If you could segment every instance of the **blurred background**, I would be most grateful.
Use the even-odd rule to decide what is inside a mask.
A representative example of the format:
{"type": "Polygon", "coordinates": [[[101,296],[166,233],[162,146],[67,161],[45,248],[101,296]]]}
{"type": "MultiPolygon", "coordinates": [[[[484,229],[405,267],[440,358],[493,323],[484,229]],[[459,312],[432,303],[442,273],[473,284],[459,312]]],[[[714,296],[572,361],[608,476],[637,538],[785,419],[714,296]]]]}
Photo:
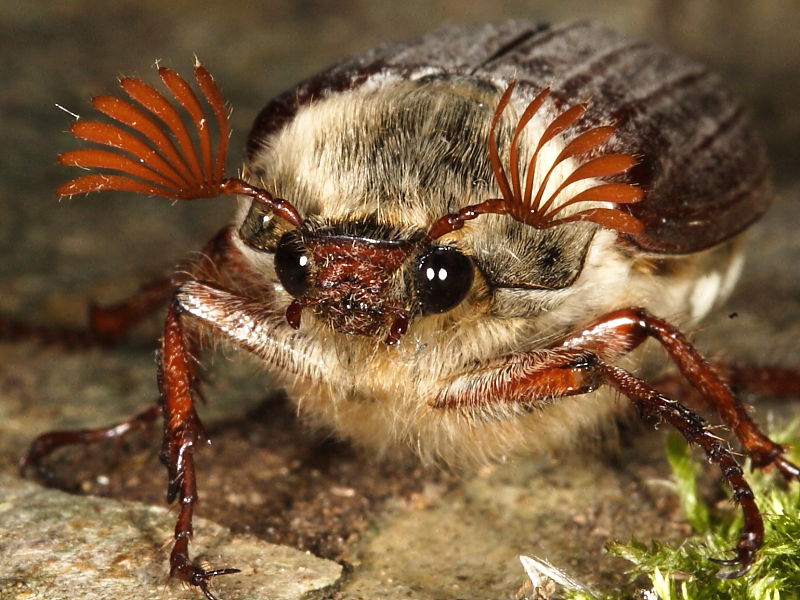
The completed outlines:
{"type": "MultiPolygon", "coordinates": [[[[703,347],[734,356],[800,364],[796,340],[800,330],[800,235],[800,4],[795,0],[493,0],[312,0],[215,3],[183,0],[0,1],[0,314],[46,323],[80,323],[88,300],[116,300],[195,251],[232,216],[233,201],[220,198],[173,206],[164,200],[108,193],[57,201],[53,190],[77,171],[54,163],[57,153],[77,146],[66,132],[74,117],[55,106],[91,118],[90,96],[117,93],[115,77],[133,75],[152,81],[155,61],[188,74],[196,55],[211,70],[233,109],[229,170],[236,169],[250,124],[267,99],[336,61],[389,40],[402,40],[445,24],[524,18],[539,21],[594,19],[634,36],[662,43],[710,65],[743,100],[767,141],[775,178],[775,209],[753,230],[747,274],[724,312],[695,335],[703,347]]],[[[440,599],[460,584],[470,598],[506,598],[523,579],[515,555],[544,549],[593,583],[622,578],[619,565],[596,560],[606,540],[632,534],[680,539],[687,531],[672,521],[674,498],[641,485],[650,477],[665,477],[663,465],[650,468],[647,456],[662,454],[658,442],[629,453],[630,471],[588,459],[542,473],[535,468],[516,475],[496,475],[462,485],[451,480],[440,489],[415,472],[385,472],[364,467],[360,457],[342,459],[345,471],[316,466],[317,482],[264,480],[263,464],[281,450],[292,474],[315,452],[301,448],[294,459],[286,449],[306,438],[255,427],[269,418],[244,416],[264,394],[264,381],[250,374],[217,379],[203,413],[214,434],[215,448],[205,460],[204,482],[224,472],[220,464],[243,473],[251,494],[261,502],[249,518],[234,513],[227,495],[206,498],[201,513],[229,526],[362,566],[356,572],[386,585],[381,593],[359,595],[357,580],[343,598],[386,597],[406,579],[411,597],[440,599]],[[309,525],[307,539],[280,535],[296,526],[268,520],[281,512],[264,507],[292,504],[291,493],[303,489],[309,497],[302,520],[324,513],[318,502],[351,502],[333,521],[309,525]],[[383,513],[383,498],[412,498],[399,513],[405,529],[383,513]],[[321,486],[333,481],[354,491],[352,496],[332,499],[321,486]],[[372,532],[371,545],[352,542],[376,519],[385,525],[372,532]],[[465,549],[455,564],[432,566],[455,549],[465,549]],[[390,542],[377,542],[386,528],[401,532],[390,542]],[[327,546],[318,542],[323,535],[337,538],[327,546]],[[282,489],[277,499],[258,495],[282,489]],[[415,513],[426,502],[438,509],[415,513]],[[484,571],[484,563],[497,564],[498,571],[484,571]]],[[[76,427],[118,420],[155,395],[152,341],[159,334],[157,323],[132,348],[74,356],[29,345],[0,345],[0,472],[13,473],[16,459],[35,433],[55,427],[76,427]]],[[[122,464],[135,480],[112,474],[110,487],[98,489],[91,464],[77,477],[88,492],[163,503],[163,477],[154,442],[133,448],[145,458],[122,464]]]]}

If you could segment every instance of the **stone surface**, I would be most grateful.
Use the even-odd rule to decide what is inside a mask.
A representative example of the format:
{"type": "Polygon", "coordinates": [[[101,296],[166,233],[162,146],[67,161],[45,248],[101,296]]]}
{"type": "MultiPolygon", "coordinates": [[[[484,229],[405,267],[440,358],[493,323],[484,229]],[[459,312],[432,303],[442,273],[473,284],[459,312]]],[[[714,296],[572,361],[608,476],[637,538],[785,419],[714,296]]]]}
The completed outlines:
{"type": "MultiPolygon", "coordinates": [[[[56,202],[52,190],[73,173],[55,165],[54,155],[75,145],[64,132],[72,118],[54,105],[87,115],[90,95],[114,92],[113,77],[128,73],[150,78],[154,59],[184,72],[197,53],[215,75],[233,107],[232,156],[242,145],[249,124],[267,98],[334,61],[388,39],[402,39],[446,22],[484,21],[520,17],[548,20],[596,18],[634,35],[663,42],[712,65],[751,107],[768,143],[777,181],[775,209],[754,229],[744,279],[724,310],[693,334],[704,351],[724,357],[800,365],[800,281],[796,267],[800,249],[800,182],[796,166],[800,163],[800,51],[797,45],[800,16],[795,0],[618,0],[607,2],[460,1],[267,1],[233,6],[194,0],[74,2],[0,2],[0,256],[0,313],[42,323],[79,324],[88,301],[114,302],[195,250],[229,218],[232,206],[225,200],[174,206],[159,200],[112,193],[56,202]]],[[[623,563],[601,555],[605,540],[620,538],[678,540],[688,532],[669,489],[659,435],[632,428],[616,452],[600,451],[598,444],[556,460],[534,458],[469,476],[420,471],[415,465],[381,465],[344,445],[322,441],[295,423],[292,413],[259,370],[231,352],[209,358],[208,405],[200,408],[214,445],[199,454],[200,518],[195,547],[216,564],[269,569],[268,541],[289,544],[353,567],[330,595],[340,600],[458,599],[489,600],[511,597],[525,578],[517,554],[542,557],[588,584],[610,586],[624,581],[623,563]],[[236,546],[259,559],[238,562],[236,546]]],[[[147,597],[198,598],[166,580],[166,555],[157,550],[169,537],[174,513],[163,513],[165,474],[157,459],[158,433],[134,436],[122,444],[64,452],[50,462],[59,486],[91,496],[69,496],[15,479],[16,461],[35,434],[49,429],[96,426],[124,418],[155,398],[153,351],[158,318],[122,348],[76,354],[24,344],[0,343],[0,518],[12,520],[0,534],[0,597],[29,598],[49,582],[19,573],[30,557],[52,556],[68,535],[80,536],[97,549],[112,542],[112,529],[126,542],[115,552],[81,554],[80,590],[100,598],[130,597],[110,589],[111,580],[98,566],[122,556],[110,571],[122,580],[152,583],[147,597]],[[35,528],[20,526],[35,504],[42,520],[35,528]],[[9,542],[35,548],[36,555],[13,551],[9,542]],[[74,526],[79,505],[92,510],[74,526]]],[[[265,597],[269,583],[252,571],[218,581],[222,600],[265,597]]],[[[762,402],[757,413],[762,422],[770,420],[762,402]]],[[[50,579],[66,563],[52,562],[50,579]]]]}
{"type": "MultiPolygon", "coordinates": [[[[115,598],[156,596],[164,599],[183,598],[188,595],[177,583],[166,581],[167,547],[172,531],[172,515],[164,508],[92,497],[79,497],[39,486],[8,475],[0,475],[3,499],[0,503],[0,564],[4,565],[0,578],[0,599],[66,600],[78,597],[88,600],[110,600],[115,598]]],[[[243,573],[216,579],[214,590],[228,599],[268,597],[276,600],[310,600],[328,596],[338,584],[342,571],[341,565],[290,548],[266,543],[251,536],[234,536],[225,528],[200,518],[196,523],[210,544],[197,543],[194,548],[198,559],[217,567],[236,565],[243,573]]]]}

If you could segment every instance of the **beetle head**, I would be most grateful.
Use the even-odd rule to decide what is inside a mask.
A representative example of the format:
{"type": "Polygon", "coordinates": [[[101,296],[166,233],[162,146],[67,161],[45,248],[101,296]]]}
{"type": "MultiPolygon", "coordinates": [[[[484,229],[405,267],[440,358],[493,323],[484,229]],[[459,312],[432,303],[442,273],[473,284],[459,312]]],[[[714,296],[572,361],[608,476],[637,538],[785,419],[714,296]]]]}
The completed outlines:
{"type": "MultiPolygon", "coordinates": [[[[195,68],[196,81],[217,122],[216,152],[200,101],[186,81],[169,69],[159,68],[160,77],[178,105],[187,112],[194,127],[197,149],[175,108],[155,90],[137,79],[123,78],[120,86],[137,104],[103,96],[92,101],[100,111],[139,134],[114,125],[80,121],[72,127],[73,135],[118,150],[82,149],[62,154],[61,163],[75,166],[111,169],[124,175],[94,174],[80,177],[59,187],[59,196],[110,189],[137,192],[184,200],[227,194],[248,195],[261,213],[261,224],[280,222],[278,227],[262,227],[241,238],[255,248],[262,230],[273,238],[263,249],[274,252],[275,272],[282,286],[293,298],[285,313],[290,326],[299,327],[301,312],[308,309],[331,328],[342,333],[374,337],[384,334],[387,343],[397,343],[414,314],[445,313],[466,298],[473,280],[473,260],[453,246],[434,244],[484,213],[510,216],[513,220],[536,229],[545,229],[576,221],[587,221],[623,233],[639,233],[643,224],[616,206],[641,200],[641,190],[627,183],[598,183],[597,179],[621,174],[636,162],[630,155],[597,153],[614,131],[614,126],[591,127],[575,137],[546,165],[540,161],[540,150],[582,116],[587,105],[574,105],[543,124],[530,156],[521,169],[520,142],[524,129],[548,99],[549,89],[542,90],[520,115],[517,126],[507,133],[508,161],[501,160],[496,132],[515,85],[511,83],[501,96],[489,127],[488,154],[476,153],[476,131],[485,126],[482,102],[464,97],[451,107],[444,130],[435,117],[416,121],[405,118],[413,109],[400,103],[383,111],[397,122],[391,151],[385,148],[384,123],[377,123],[377,131],[356,140],[373,146],[356,151],[344,144],[335,157],[335,167],[362,161],[368,166],[356,171],[358,180],[372,180],[370,197],[397,197],[394,210],[378,205],[377,212],[397,210],[408,231],[383,235],[380,226],[369,225],[367,216],[339,215],[345,227],[323,223],[314,210],[303,216],[292,204],[239,178],[223,177],[228,135],[227,114],[222,97],[210,74],[199,63],[195,68]],[[487,199],[440,216],[451,202],[463,204],[465,181],[481,181],[487,169],[502,197],[487,199]],[[390,157],[401,154],[400,172],[385,173],[380,159],[374,169],[375,156],[390,157]],[[439,185],[438,203],[432,205],[408,197],[439,185]],[[415,127],[414,137],[427,139],[418,149],[408,143],[408,127],[415,127]],[[568,173],[550,177],[583,156],[591,157],[568,173]],[[478,115],[469,134],[463,134],[467,116],[478,115]],[[579,192],[568,196],[570,185],[580,184],[579,192]],[[592,207],[577,211],[574,205],[589,202],[592,207]],[[361,223],[366,231],[351,231],[361,223]],[[425,163],[433,155],[440,162],[425,163]]],[[[430,111],[442,111],[439,97],[430,101],[430,111]]],[[[345,211],[355,204],[339,203],[345,211]]]]}

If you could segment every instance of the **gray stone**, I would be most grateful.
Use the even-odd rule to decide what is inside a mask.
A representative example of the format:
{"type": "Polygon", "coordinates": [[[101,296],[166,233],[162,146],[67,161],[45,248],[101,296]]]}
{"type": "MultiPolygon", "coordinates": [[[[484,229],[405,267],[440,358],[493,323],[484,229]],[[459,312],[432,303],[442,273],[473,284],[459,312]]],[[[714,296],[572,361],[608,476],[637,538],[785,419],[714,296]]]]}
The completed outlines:
{"type": "MultiPolygon", "coordinates": [[[[0,488],[5,493],[0,505],[0,596],[4,600],[71,600],[78,597],[88,600],[109,600],[127,597],[172,599],[191,598],[192,594],[166,577],[173,515],[164,508],[94,497],[80,497],[53,490],[0,473],[0,488]]],[[[204,533],[192,547],[198,559],[216,567],[235,566],[243,572],[218,578],[213,588],[227,600],[261,597],[277,600],[309,600],[323,597],[337,585],[342,572],[341,565],[290,548],[266,543],[251,536],[234,536],[228,529],[204,519],[197,519],[195,525],[204,533]]]]}

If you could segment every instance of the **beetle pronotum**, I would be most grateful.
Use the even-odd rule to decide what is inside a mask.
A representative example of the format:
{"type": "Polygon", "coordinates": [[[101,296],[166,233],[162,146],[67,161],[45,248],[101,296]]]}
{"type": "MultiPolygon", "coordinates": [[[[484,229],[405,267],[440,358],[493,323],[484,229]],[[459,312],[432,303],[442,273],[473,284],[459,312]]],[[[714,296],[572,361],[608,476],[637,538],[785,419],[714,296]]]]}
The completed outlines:
{"type": "MultiPolygon", "coordinates": [[[[214,136],[200,100],[186,81],[166,67],[158,71],[173,101],[137,79],[120,80],[128,100],[96,97],[92,104],[118,124],[78,121],[71,130],[76,136],[114,149],[80,149],[62,154],[61,163],[116,172],[81,176],[58,189],[60,196],[104,190],[123,190],[183,200],[229,194],[240,197],[237,218],[209,243],[203,256],[114,309],[96,309],[80,342],[113,341],[160,305],[168,304],[159,368],[161,401],[122,427],[84,432],[55,432],[38,437],[23,461],[23,470],[64,444],[116,436],[164,412],[163,459],[169,473],[168,499],[180,505],[170,563],[170,575],[200,588],[210,599],[209,580],[236,569],[205,570],[192,563],[188,550],[197,495],[193,453],[202,430],[195,406],[194,360],[207,336],[224,340],[253,352],[285,383],[303,416],[361,444],[382,450],[409,449],[427,461],[479,463],[514,453],[547,451],[613,416],[621,393],[642,412],[670,423],[718,465],[744,515],[743,530],[723,577],[736,577],[749,569],[763,540],[763,525],[751,491],[731,450],[692,412],[632,373],[636,348],[651,337],[660,344],[685,378],[731,429],[756,467],[775,466],[790,480],[800,472],[758,428],[725,382],[743,373],[712,368],[679,330],[697,323],[731,290],[741,267],[740,234],[767,209],[766,166],[761,146],[742,110],[706,69],[656,46],[630,40],[590,23],[551,27],[513,21],[502,25],[448,28],[404,45],[387,45],[334,66],[270,101],[255,121],[248,143],[246,168],[242,178],[226,178],[227,112],[216,84],[202,65],[194,67],[197,84],[218,128],[214,136]],[[188,132],[177,108],[187,113],[195,131],[188,132]]],[[[797,393],[797,380],[782,370],[749,371],[749,377],[779,393],[797,393]]],[[[13,334],[46,335],[44,330],[8,327],[13,334]]]]}

